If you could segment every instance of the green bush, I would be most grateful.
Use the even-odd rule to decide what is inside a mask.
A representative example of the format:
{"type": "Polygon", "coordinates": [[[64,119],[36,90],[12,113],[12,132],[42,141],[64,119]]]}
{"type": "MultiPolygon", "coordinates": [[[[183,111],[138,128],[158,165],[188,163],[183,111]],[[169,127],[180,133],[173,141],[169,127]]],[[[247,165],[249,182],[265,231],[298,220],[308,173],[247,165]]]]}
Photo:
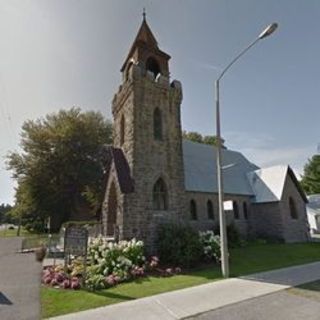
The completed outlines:
{"type": "MultiPolygon", "coordinates": [[[[235,225],[232,223],[229,225],[227,225],[227,235],[228,247],[230,248],[234,248],[243,246],[244,241],[241,237],[239,232],[235,225]]],[[[219,226],[216,226],[214,230],[214,234],[219,235],[220,235],[220,230],[219,226]]]]}
{"type": "Polygon", "coordinates": [[[175,224],[165,224],[160,227],[158,233],[158,250],[161,262],[168,263],[185,267],[189,267],[199,262],[202,254],[202,246],[200,242],[198,232],[194,231],[191,227],[187,226],[183,226],[175,224]]]}

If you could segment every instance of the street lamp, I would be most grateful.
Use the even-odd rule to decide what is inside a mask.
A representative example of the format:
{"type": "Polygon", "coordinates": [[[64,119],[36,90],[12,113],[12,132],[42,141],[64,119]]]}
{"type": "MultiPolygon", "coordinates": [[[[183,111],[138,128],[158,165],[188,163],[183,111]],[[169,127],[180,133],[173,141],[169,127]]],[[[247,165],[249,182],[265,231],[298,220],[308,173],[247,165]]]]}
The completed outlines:
{"type": "Polygon", "coordinates": [[[265,38],[272,34],[278,27],[278,23],[273,23],[261,32],[258,37],[236,56],[223,70],[220,75],[215,82],[216,100],[216,126],[217,148],[217,170],[218,192],[219,215],[220,227],[221,251],[221,261],[222,273],[225,278],[229,278],[229,269],[228,250],[226,228],[226,220],[224,212],[223,180],[222,177],[221,144],[222,146],[221,136],[220,119],[219,82],[229,68],[243,55],[260,40],[265,38]]]}

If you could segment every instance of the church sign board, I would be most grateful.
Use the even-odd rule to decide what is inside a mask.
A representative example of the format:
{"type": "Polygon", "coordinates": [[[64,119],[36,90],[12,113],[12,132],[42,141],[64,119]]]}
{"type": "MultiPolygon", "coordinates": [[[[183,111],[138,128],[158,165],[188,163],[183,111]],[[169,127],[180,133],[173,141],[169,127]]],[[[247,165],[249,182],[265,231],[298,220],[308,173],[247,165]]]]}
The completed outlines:
{"type": "Polygon", "coordinates": [[[88,231],[87,229],[80,226],[68,226],[65,231],[64,248],[65,253],[69,255],[81,255],[86,256],[87,252],[88,235],[88,231]]]}

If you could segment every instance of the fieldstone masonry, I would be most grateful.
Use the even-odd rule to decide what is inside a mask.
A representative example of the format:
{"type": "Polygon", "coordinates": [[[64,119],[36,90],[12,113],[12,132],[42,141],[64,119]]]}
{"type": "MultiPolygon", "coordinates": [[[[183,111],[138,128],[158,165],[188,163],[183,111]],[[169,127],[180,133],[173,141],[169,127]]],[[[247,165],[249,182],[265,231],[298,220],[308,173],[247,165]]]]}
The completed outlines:
{"type": "MultiPolygon", "coordinates": [[[[157,227],[160,223],[171,221],[191,224],[195,229],[204,230],[215,228],[219,223],[217,193],[193,192],[185,190],[180,109],[182,98],[182,87],[180,82],[175,80],[170,83],[168,62],[171,57],[160,50],[148,24],[144,20],[122,68],[123,80],[112,102],[112,110],[114,121],[114,148],[124,153],[133,185],[133,190],[123,192],[127,180],[120,181],[114,158],[108,173],[102,220],[104,234],[112,236],[116,233],[120,240],[134,237],[144,240],[150,249],[154,248],[157,227]],[[155,208],[154,199],[154,186],[160,178],[163,182],[166,189],[161,196],[167,208],[155,208]],[[197,220],[190,220],[190,202],[193,198],[197,205],[197,220]],[[208,199],[213,202],[214,219],[208,217],[207,206],[208,199]],[[161,124],[155,124],[155,112],[160,113],[161,124]],[[159,125],[159,132],[155,133],[155,125],[159,125]]],[[[307,226],[304,201],[297,190],[295,185],[288,176],[283,197],[279,203],[255,204],[253,196],[225,195],[225,199],[236,201],[239,209],[239,218],[235,220],[233,211],[227,213],[227,221],[234,224],[243,235],[264,236],[290,241],[307,240],[307,226]],[[300,218],[293,220],[290,216],[287,199],[290,194],[296,200],[300,218]],[[247,204],[247,216],[243,211],[243,203],[247,204]]]]}

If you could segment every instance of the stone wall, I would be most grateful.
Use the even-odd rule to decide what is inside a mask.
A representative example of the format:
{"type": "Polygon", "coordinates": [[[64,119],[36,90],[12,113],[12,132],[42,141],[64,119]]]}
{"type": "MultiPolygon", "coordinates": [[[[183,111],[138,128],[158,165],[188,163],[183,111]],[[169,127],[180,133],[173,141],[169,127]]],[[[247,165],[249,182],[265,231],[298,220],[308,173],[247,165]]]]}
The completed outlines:
{"type": "Polygon", "coordinates": [[[184,211],[185,198],[181,131],[180,108],[182,97],[181,85],[177,80],[170,84],[168,78],[161,76],[156,79],[149,73],[133,63],[125,81],[114,98],[112,107],[114,119],[114,147],[121,147],[128,161],[134,183],[134,192],[123,196],[123,220],[121,237],[128,239],[134,237],[140,238],[151,246],[154,241],[154,234],[158,224],[163,221],[179,219],[180,214],[184,211]],[[155,183],[161,177],[165,183],[168,191],[168,212],[153,211],[153,188],[155,183]],[[153,129],[153,115],[156,107],[161,111],[162,119],[162,140],[154,140],[153,129]],[[125,118],[125,133],[123,145],[121,143],[121,118],[125,118]]]}
{"type": "Polygon", "coordinates": [[[284,222],[282,218],[281,211],[280,202],[271,202],[269,203],[254,203],[251,205],[252,209],[252,228],[254,236],[260,238],[273,239],[281,241],[284,241],[285,236],[284,235],[284,222]]]}
{"type": "MultiPolygon", "coordinates": [[[[186,207],[187,209],[184,213],[184,220],[198,230],[210,230],[218,228],[219,224],[219,218],[218,195],[213,193],[197,192],[186,192],[187,197],[186,202],[186,207]],[[190,201],[193,200],[196,202],[197,210],[197,220],[192,220],[190,210],[190,201]],[[208,200],[212,200],[214,211],[214,220],[209,219],[208,215],[207,204],[208,200]]],[[[224,197],[225,201],[229,200],[236,201],[238,205],[239,211],[239,219],[235,219],[233,211],[226,211],[227,219],[227,225],[233,223],[243,237],[247,237],[250,232],[251,228],[251,224],[252,216],[251,211],[250,196],[232,195],[228,195],[227,193],[224,197]],[[248,219],[245,218],[243,207],[243,202],[247,203],[248,215],[248,219]]]]}
{"type": "Polygon", "coordinates": [[[306,204],[301,196],[294,183],[290,175],[287,175],[286,182],[285,180],[284,190],[280,204],[281,209],[281,213],[284,224],[284,238],[286,242],[303,242],[309,240],[309,226],[307,218],[306,208],[306,204]],[[291,215],[289,203],[289,198],[292,197],[295,207],[296,207],[297,219],[293,219],[291,215]]]}

